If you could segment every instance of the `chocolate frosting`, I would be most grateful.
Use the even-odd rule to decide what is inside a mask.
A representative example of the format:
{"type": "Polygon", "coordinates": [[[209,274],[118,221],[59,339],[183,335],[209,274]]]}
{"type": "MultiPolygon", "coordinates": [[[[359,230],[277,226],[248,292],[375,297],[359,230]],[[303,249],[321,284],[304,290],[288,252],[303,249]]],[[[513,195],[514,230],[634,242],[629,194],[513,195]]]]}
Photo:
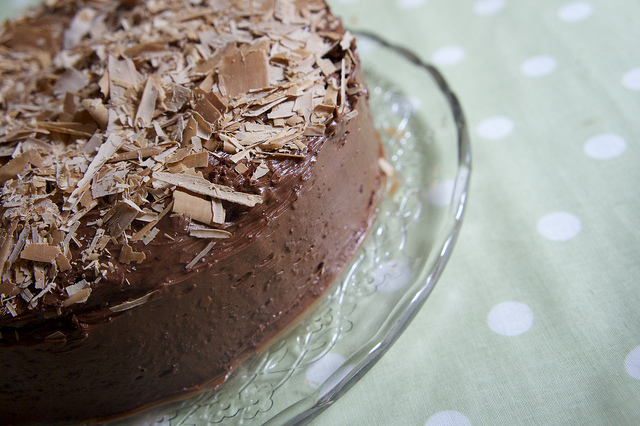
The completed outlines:
{"type": "MultiPolygon", "coordinates": [[[[83,338],[57,341],[45,341],[35,345],[15,344],[1,348],[0,389],[0,414],[5,422],[25,422],[101,418],[129,412],[219,383],[239,363],[305,311],[327,288],[345,266],[363,239],[373,220],[382,179],[377,164],[381,151],[377,135],[373,129],[365,100],[356,103],[358,117],[336,127],[336,135],[320,141],[317,154],[308,162],[309,170],[288,177],[281,204],[274,205],[272,212],[255,216],[267,218],[246,226],[246,239],[228,245],[234,251],[223,257],[209,259],[211,266],[178,281],[180,267],[168,262],[161,268],[163,256],[147,273],[162,283],[141,306],[110,316],[99,311],[76,315],[83,338]],[[167,271],[176,271],[171,281],[164,278],[167,271]],[[62,386],[65,392],[54,392],[62,386]]],[[[173,247],[163,252],[164,259],[176,256],[173,247]]]]}
{"type": "MultiPolygon", "coordinates": [[[[228,238],[211,241],[190,236],[194,220],[181,214],[167,214],[157,223],[158,233],[150,242],[131,241],[130,249],[145,256],[142,262],[118,262],[123,245],[112,239],[105,247],[111,258],[111,267],[96,281],[91,270],[80,267],[61,272],[60,278],[75,283],[83,276],[92,281],[90,297],[83,302],[64,306],[67,296],[61,287],[46,295],[35,309],[19,303],[17,315],[3,315],[0,319],[0,420],[4,423],[70,422],[119,417],[217,385],[241,362],[293,322],[313,304],[343,270],[363,240],[374,219],[383,180],[378,163],[383,154],[380,141],[373,126],[361,70],[356,62],[344,77],[348,82],[342,108],[335,107],[322,135],[300,137],[303,148],[294,156],[267,155],[261,160],[269,170],[260,180],[251,178],[259,163],[246,162],[247,170],[239,172],[230,152],[217,152],[200,171],[206,180],[246,194],[260,195],[262,202],[251,207],[225,201],[226,221],[217,228],[228,233],[228,238]],[[206,247],[211,248],[198,262],[192,262],[206,247]]],[[[99,213],[94,211],[83,216],[75,237],[80,241],[92,239],[99,213]]],[[[127,233],[136,233],[144,225],[133,222],[127,233]]],[[[344,36],[342,26],[331,29],[344,36]]],[[[343,49],[327,52],[328,59],[343,49]]],[[[352,59],[357,58],[350,41],[352,59]]],[[[322,2],[309,2],[323,9],[322,2]]]]}

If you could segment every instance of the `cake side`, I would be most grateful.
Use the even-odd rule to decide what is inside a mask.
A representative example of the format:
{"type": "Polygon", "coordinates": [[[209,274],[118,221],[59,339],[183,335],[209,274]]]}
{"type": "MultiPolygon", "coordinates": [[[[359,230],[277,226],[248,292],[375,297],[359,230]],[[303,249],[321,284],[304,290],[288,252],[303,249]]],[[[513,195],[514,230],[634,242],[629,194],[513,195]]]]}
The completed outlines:
{"type": "Polygon", "coordinates": [[[377,137],[362,114],[363,120],[354,119],[345,126],[346,134],[328,141],[317,158],[318,171],[300,187],[300,195],[289,209],[276,218],[265,234],[232,257],[225,258],[195,276],[157,291],[142,305],[127,311],[109,321],[89,326],[86,330],[86,339],[73,342],[46,342],[35,345],[14,347],[3,355],[0,382],[11,384],[2,390],[0,406],[3,418],[25,421],[72,420],[118,415],[183,396],[223,381],[236,365],[303,313],[327,288],[347,263],[363,239],[373,219],[379,196],[380,175],[374,166],[380,151],[367,149],[377,137]],[[340,201],[327,210],[325,196],[329,190],[340,201]],[[48,391],[68,382],[64,392],[53,395],[48,391]],[[39,387],[35,390],[27,378],[38,377],[39,387]],[[368,178],[366,184],[354,177],[361,172],[368,178]],[[40,370],[44,364],[48,370],[45,375],[40,370]]]}

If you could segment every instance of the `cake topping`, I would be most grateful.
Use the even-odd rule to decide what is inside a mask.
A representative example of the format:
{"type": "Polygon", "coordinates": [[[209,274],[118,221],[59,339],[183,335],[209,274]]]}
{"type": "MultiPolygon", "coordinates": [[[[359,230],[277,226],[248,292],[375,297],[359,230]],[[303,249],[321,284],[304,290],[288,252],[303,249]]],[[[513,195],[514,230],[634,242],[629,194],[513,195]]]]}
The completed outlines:
{"type": "Polygon", "coordinates": [[[142,3],[51,0],[21,19],[7,24],[0,34],[0,106],[4,111],[0,123],[0,191],[2,229],[0,236],[0,314],[14,316],[24,310],[45,309],[43,295],[56,293],[55,310],[84,302],[90,297],[93,284],[104,278],[115,261],[133,266],[147,258],[143,249],[161,233],[157,226],[166,215],[179,214],[190,218],[189,236],[211,241],[186,267],[193,268],[219,241],[230,237],[225,210],[232,204],[250,208],[263,202],[262,195],[211,182],[203,171],[222,157],[235,165],[235,171],[251,182],[269,178],[269,161],[304,157],[307,138],[325,135],[326,127],[339,113],[348,119],[347,94],[360,89],[346,86],[353,64],[351,35],[336,31],[339,22],[330,16],[322,2],[285,0],[223,1],[152,0],[142,3]],[[78,275],[64,275],[74,267],[85,272],[78,275]]]}

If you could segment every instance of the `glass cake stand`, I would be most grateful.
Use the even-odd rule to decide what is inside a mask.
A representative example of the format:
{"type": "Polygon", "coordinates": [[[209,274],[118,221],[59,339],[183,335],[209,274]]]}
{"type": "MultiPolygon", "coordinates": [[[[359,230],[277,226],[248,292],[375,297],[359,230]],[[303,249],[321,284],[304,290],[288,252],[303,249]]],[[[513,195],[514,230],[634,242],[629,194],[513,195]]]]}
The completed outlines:
{"type": "Polygon", "coordinates": [[[395,169],[395,177],[389,181],[388,193],[372,231],[351,263],[337,281],[295,327],[281,334],[263,350],[249,358],[219,387],[182,401],[129,419],[125,423],[164,425],[274,425],[307,423],[334,402],[374,365],[402,333],[432,291],[450,256],[460,229],[467,196],[471,165],[470,145],[464,116],[459,102],[440,73],[407,50],[390,44],[372,34],[358,33],[359,51],[371,95],[371,104],[376,124],[382,137],[388,159],[395,169]]]}

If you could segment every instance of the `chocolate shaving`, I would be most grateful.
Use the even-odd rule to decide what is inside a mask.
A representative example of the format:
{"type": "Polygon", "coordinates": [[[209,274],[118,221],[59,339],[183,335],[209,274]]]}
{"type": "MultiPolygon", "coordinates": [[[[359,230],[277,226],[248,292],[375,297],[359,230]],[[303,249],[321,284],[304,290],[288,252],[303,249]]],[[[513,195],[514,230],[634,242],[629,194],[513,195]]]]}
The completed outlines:
{"type": "Polygon", "coordinates": [[[52,246],[45,244],[27,244],[24,248],[20,254],[20,258],[26,260],[30,260],[38,262],[44,262],[49,263],[54,262],[59,254],[61,254],[59,248],[56,246],[52,246]]]}
{"type": "Polygon", "coordinates": [[[118,260],[123,263],[129,264],[133,262],[139,263],[145,260],[146,256],[143,252],[134,252],[132,248],[126,243],[122,247],[120,255],[118,260]]]}
{"type": "Polygon", "coordinates": [[[190,155],[181,160],[181,162],[185,167],[194,168],[198,168],[207,167],[209,160],[209,155],[207,151],[202,151],[195,154],[190,155]]]}
{"type": "Polygon", "coordinates": [[[208,93],[197,87],[194,93],[196,100],[194,103],[194,110],[210,125],[217,125],[222,116],[221,110],[224,110],[224,106],[214,93],[208,93]]]}
{"type": "Polygon", "coordinates": [[[137,241],[144,238],[158,223],[162,218],[172,211],[173,207],[173,201],[167,205],[162,211],[155,220],[151,222],[146,225],[139,231],[131,237],[131,241],[137,241]]]}
{"type": "Polygon", "coordinates": [[[87,77],[83,73],[78,70],[74,68],[68,68],[64,73],[60,75],[53,87],[53,92],[56,96],[60,96],[65,94],[68,92],[75,92],[79,91],[87,85],[89,81],[87,77]]]}
{"type": "MultiPolygon", "coordinates": [[[[41,4],[30,15],[43,24],[35,26],[26,17],[5,25],[0,38],[0,48],[4,49],[0,68],[0,102],[6,113],[0,123],[2,230],[0,241],[1,288],[0,315],[18,315],[26,309],[42,309],[42,301],[49,294],[64,300],[63,289],[78,290],[62,302],[67,307],[87,300],[96,281],[107,274],[117,260],[125,264],[144,261],[143,247],[160,237],[161,221],[172,212],[187,216],[193,221],[187,233],[196,238],[229,238],[229,231],[214,228],[225,226],[227,203],[251,208],[263,202],[263,197],[234,187],[215,184],[204,178],[217,161],[231,163],[245,184],[270,177],[270,162],[304,158],[309,138],[322,137],[339,113],[346,121],[354,116],[347,98],[364,90],[349,82],[353,67],[353,36],[341,33],[339,24],[323,4],[290,0],[243,2],[214,1],[213,7],[183,0],[156,2],[129,2],[124,8],[86,0],[58,0],[41,4]],[[82,288],[66,285],[74,267],[87,278],[82,288]]],[[[213,247],[213,241],[186,266],[193,268],[213,247]]]]}
{"type": "Polygon", "coordinates": [[[185,270],[186,268],[188,270],[192,268],[213,249],[215,243],[216,242],[212,241],[207,244],[207,245],[196,257],[185,266],[185,270]]]}
{"type": "Polygon", "coordinates": [[[198,238],[207,238],[226,239],[231,237],[233,235],[229,232],[224,230],[209,228],[211,229],[198,228],[194,229],[189,229],[189,235],[198,238]]]}
{"type": "Polygon", "coordinates": [[[107,107],[103,104],[101,100],[97,99],[86,99],[82,101],[83,107],[88,111],[91,116],[96,122],[103,130],[107,128],[108,122],[109,111],[107,107]]]}
{"type": "Polygon", "coordinates": [[[213,223],[213,210],[211,202],[205,196],[190,193],[182,190],[175,190],[173,193],[173,210],[175,213],[182,214],[194,220],[205,224],[212,225],[213,223]]]}
{"type": "Polygon", "coordinates": [[[162,172],[154,172],[152,176],[156,179],[198,194],[209,196],[221,200],[228,201],[250,207],[260,204],[263,200],[260,195],[248,194],[236,191],[229,187],[214,184],[201,177],[183,174],[177,174],[162,172]]]}
{"type": "Polygon", "coordinates": [[[146,82],[134,121],[137,127],[146,128],[152,126],[152,120],[155,109],[156,101],[158,97],[158,90],[153,77],[151,75],[146,82]]]}
{"type": "Polygon", "coordinates": [[[91,287],[87,287],[75,293],[67,299],[62,302],[62,307],[67,307],[73,304],[79,303],[83,303],[87,301],[92,291],[91,287]]]}
{"type": "Polygon", "coordinates": [[[71,265],[69,259],[62,253],[60,253],[56,256],[55,261],[56,263],[59,271],[63,272],[71,269],[71,265]]]}
{"type": "Polygon", "coordinates": [[[127,141],[123,138],[112,133],[107,140],[101,145],[95,157],[88,167],[84,175],[77,184],[76,188],[68,198],[67,202],[64,208],[70,210],[76,206],[80,197],[87,187],[92,178],[117,150],[127,141]]]}
{"type": "Polygon", "coordinates": [[[19,155],[14,158],[0,168],[0,184],[12,178],[16,177],[19,173],[23,171],[27,164],[32,163],[41,164],[43,160],[37,152],[30,150],[19,155]]]}
{"type": "Polygon", "coordinates": [[[261,49],[246,52],[238,51],[224,57],[221,65],[219,71],[220,80],[228,95],[232,97],[249,92],[249,91],[263,88],[268,86],[269,82],[268,61],[267,54],[261,49]]]}
{"type": "Polygon", "coordinates": [[[4,282],[0,282],[0,295],[7,297],[11,297],[9,296],[15,291],[16,287],[15,285],[9,282],[5,281],[4,282]]]}
{"type": "Polygon", "coordinates": [[[84,7],[78,11],[71,21],[70,24],[64,32],[63,37],[63,49],[72,49],[78,45],[83,37],[89,34],[92,27],[93,21],[97,14],[96,10],[86,7],[84,7]]]}
{"type": "Polygon", "coordinates": [[[109,310],[113,312],[120,312],[128,310],[146,303],[149,299],[155,292],[153,292],[141,297],[130,301],[124,302],[115,306],[110,307],[109,310]]]}
{"type": "Polygon", "coordinates": [[[109,213],[107,224],[107,229],[110,236],[115,238],[123,234],[133,221],[141,210],[133,203],[131,201],[124,199],[124,200],[116,204],[109,213]]]}
{"type": "Polygon", "coordinates": [[[269,171],[269,170],[268,166],[264,163],[260,163],[256,169],[255,170],[251,178],[253,180],[257,180],[266,175],[269,171]]]}

